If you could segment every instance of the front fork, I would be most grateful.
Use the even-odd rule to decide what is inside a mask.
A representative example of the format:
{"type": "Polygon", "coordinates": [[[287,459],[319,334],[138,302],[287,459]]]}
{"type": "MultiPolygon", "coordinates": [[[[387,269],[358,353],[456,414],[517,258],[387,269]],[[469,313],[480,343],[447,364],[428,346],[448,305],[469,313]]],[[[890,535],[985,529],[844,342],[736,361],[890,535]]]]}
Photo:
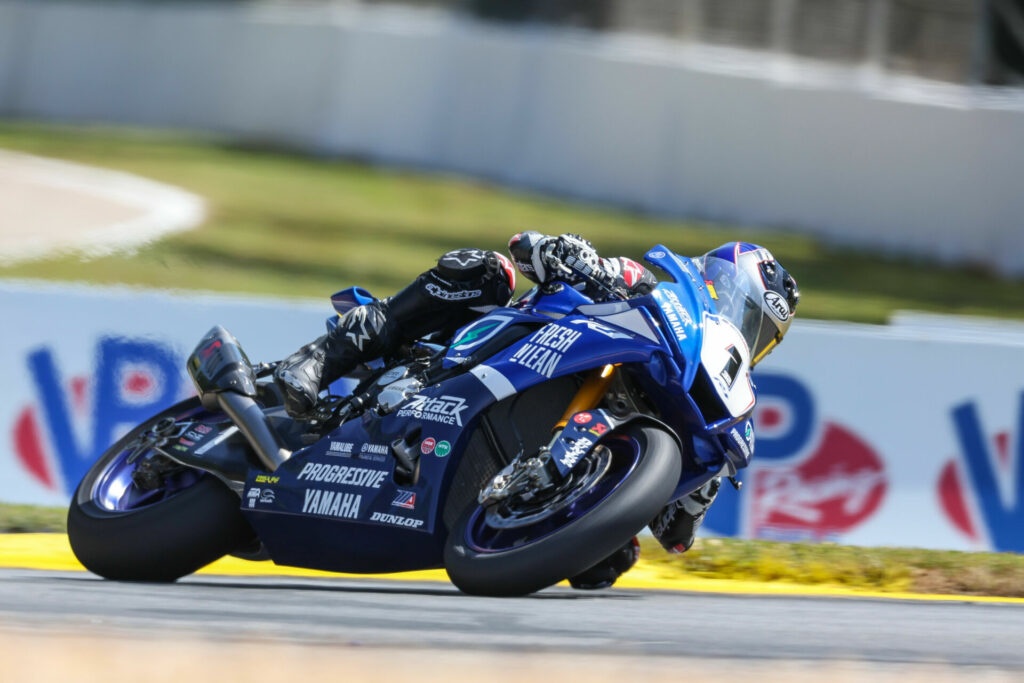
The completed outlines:
{"type": "Polygon", "coordinates": [[[551,461],[551,451],[560,439],[569,420],[575,414],[594,409],[600,403],[614,379],[618,367],[609,364],[591,371],[586,378],[560,419],[553,428],[553,435],[549,444],[541,448],[536,455],[525,460],[518,459],[511,463],[495,476],[489,484],[479,493],[478,502],[485,507],[505,499],[526,487],[533,490],[544,490],[556,485],[561,476],[551,461]]]}

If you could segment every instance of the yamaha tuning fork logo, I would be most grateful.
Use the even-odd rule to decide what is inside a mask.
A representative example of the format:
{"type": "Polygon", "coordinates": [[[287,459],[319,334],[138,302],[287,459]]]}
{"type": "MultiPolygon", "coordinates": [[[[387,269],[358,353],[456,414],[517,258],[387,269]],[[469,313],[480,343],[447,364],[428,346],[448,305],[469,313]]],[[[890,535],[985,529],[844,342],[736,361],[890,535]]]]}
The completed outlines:
{"type": "Polygon", "coordinates": [[[30,352],[25,360],[35,400],[19,409],[15,419],[12,437],[14,454],[20,466],[35,480],[48,489],[70,495],[91,464],[115,441],[136,425],[184,397],[185,384],[180,369],[184,363],[168,346],[147,341],[117,337],[100,339],[96,347],[92,373],[68,376],[62,373],[59,359],[50,347],[42,346],[30,352]]]}

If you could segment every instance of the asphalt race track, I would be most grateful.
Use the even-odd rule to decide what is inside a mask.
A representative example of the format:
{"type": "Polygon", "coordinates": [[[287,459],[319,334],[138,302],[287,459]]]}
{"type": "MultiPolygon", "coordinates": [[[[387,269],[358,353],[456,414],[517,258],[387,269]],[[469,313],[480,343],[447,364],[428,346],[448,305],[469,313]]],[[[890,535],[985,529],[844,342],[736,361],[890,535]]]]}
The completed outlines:
{"type": "Polygon", "coordinates": [[[82,572],[0,570],[0,629],[46,634],[52,631],[117,636],[175,634],[246,641],[282,641],[305,644],[452,651],[482,650],[657,657],[818,662],[853,661],[883,667],[904,664],[940,665],[946,673],[967,672],[978,666],[1002,676],[1024,676],[1024,607],[1012,604],[844,598],[721,595],[621,589],[589,593],[557,587],[520,600],[465,597],[448,584],[344,579],[194,576],[171,585],[106,582],[82,572]]]}

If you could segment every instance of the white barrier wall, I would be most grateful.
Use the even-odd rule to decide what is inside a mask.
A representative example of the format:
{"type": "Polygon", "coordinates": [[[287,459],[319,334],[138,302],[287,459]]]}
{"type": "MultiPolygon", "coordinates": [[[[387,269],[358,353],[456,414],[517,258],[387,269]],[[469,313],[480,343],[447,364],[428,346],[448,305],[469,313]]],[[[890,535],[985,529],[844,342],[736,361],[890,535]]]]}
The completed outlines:
{"type": "Polygon", "coordinates": [[[686,46],[661,40],[560,31],[507,30],[428,12],[383,7],[293,7],[27,2],[0,0],[0,114],[78,121],[104,121],[208,129],[385,161],[456,170],[535,188],[659,212],[818,232],[834,240],[957,261],[993,263],[1007,273],[1024,274],[1024,250],[1017,248],[1024,206],[1024,95],[910,81],[847,69],[801,66],[777,57],[686,46]]]}
{"type": "MultiPolygon", "coordinates": [[[[726,484],[707,518],[706,531],[747,537],[826,540],[865,545],[902,545],[962,549],[993,549],[1024,552],[1024,418],[1024,329],[1005,329],[994,336],[985,326],[950,328],[933,318],[910,318],[892,327],[796,321],[785,342],[754,374],[758,389],[755,458],[742,477],[745,486],[739,495],[726,484]]],[[[239,338],[252,360],[277,360],[320,333],[331,310],[328,301],[303,303],[73,286],[0,282],[0,313],[5,323],[0,354],[0,501],[64,505],[86,467],[114,438],[169,403],[191,393],[182,369],[186,355],[212,324],[222,323],[239,338]]]]}

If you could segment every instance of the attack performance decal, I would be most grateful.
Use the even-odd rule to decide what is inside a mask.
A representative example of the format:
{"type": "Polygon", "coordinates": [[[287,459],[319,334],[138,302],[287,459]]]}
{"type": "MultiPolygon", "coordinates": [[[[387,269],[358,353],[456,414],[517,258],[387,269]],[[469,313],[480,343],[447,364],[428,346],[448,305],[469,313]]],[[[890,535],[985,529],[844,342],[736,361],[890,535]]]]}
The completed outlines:
{"type": "Polygon", "coordinates": [[[306,463],[297,478],[303,480],[378,489],[387,477],[388,471],[320,463],[306,463]]]}
{"type": "Polygon", "coordinates": [[[462,414],[468,406],[464,398],[446,395],[435,398],[422,395],[415,395],[396,414],[400,417],[410,416],[419,419],[451,425],[463,426],[462,414]]]}
{"type": "Polygon", "coordinates": [[[535,334],[517,350],[515,354],[509,358],[509,362],[520,365],[536,372],[548,378],[552,377],[564,353],[569,350],[582,334],[582,332],[558,325],[547,325],[535,334]]]}
{"type": "Polygon", "coordinates": [[[307,513],[340,518],[353,519],[358,518],[362,495],[316,489],[306,489],[302,512],[307,513]]]}

